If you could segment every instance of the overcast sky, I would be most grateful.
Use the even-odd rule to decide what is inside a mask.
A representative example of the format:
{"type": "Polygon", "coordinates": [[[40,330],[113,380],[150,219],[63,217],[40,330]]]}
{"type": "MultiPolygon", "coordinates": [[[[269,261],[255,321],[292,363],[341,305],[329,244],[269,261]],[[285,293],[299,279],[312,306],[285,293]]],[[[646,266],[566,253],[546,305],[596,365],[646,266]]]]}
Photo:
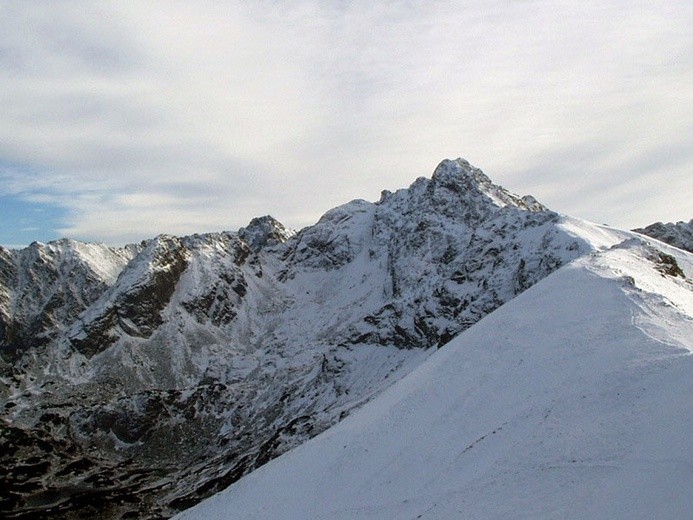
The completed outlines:
{"type": "Polygon", "coordinates": [[[0,244],[16,245],[63,236],[119,244],[166,233],[181,234],[239,228],[255,216],[270,214],[295,229],[314,223],[327,209],[355,198],[378,200],[381,190],[407,187],[418,176],[429,176],[441,159],[462,156],[485,171],[495,182],[521,195],[530,194],[557,211],[627,229],[659,221],[690,220],[693,210],[693,1],[536,1],[339,1],[40,2],[0,0],[0,244]]]}

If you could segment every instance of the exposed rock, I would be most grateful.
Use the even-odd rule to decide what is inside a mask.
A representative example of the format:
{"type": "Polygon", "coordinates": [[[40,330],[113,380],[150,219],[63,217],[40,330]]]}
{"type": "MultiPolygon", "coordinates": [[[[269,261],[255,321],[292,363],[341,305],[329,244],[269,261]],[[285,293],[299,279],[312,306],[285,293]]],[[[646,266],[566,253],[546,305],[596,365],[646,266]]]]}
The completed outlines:
{"type": "Polygon", "coordinates": [[[118,274],[136,254],[137,247],[115,248],[99,244],[86,244],[64,239],[46,244],[35,242],[24,250],[7,250],[0,247],[0,356],[6,359],[17,359],[28,349],[49,343],[101,295],[114,282],[118,274]]]}
{"type": "Polygon", "coordinates": [[[682,221],[675,223],[665,223],[658,222],[650,225],[644,228],[635,229],[634,231],[657,239],[686,251],[693,252],[693,219],[686,223],[682,221]]]}
{"type": "Polygon", "coordinates": [[[68,337],[76,349],[87,357],[91,357],[107,348],[123,333],[136,337],[148,338],[163,322],[161,314],[175,290],[177,282],[187,266],[186,250],[178,238],[161,236],[151,242],[124,270],[113,287],[104,293],[100,300],[71,327],[68,337]]]}
{"type": "Polygon", "coordinates": [[[273,246],[284,242],[294,234],[285,227],[281,223],[272,217],[268,215],[261,217],[253,218],[247,226],[239,229],[238,236],[254,251],[258,251],[267,246],[273,246]]]}

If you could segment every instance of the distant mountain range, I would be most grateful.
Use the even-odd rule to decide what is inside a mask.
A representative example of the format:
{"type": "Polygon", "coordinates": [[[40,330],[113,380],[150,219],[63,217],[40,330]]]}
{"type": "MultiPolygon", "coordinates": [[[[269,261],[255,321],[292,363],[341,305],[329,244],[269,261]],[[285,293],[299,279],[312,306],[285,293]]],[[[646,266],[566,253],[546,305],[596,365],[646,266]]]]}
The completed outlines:
{"type": "MultiPolygon", "coordinates": [[[[530,377],[489,352],[519,333],[537,343],[533,357],[549,348],[541,338],[553,328],[550,309],[543,305],[522,315],[530,324],[545,314],[545,328],[521,331],[493,318],[495,334],[474,351],[480,360],[469,365],[452,358],[483,318],[505,305],[522,293],[554,272],[592,272],[603,279],[611,269],[633,295],[642,287],[672,305],[671,331],[662,332],[666,345],[674,335],[686,349],[691,345],[679,323],[690,324],[690,255],[635,234],[592,224],[551,211],[530,196],[520,197],[491,182],[480,170],[459,159],[442,161],[430,178],[418,178],[409,188],[383,194],[379,202],[353,201],[327,212],[317,224],[294,233],[269,216],[257,218],[237,232],[210,233],[185,237],[163,236],[122,248],[64,240],[14,250],[0,249],[0,385],[2,486],[0,509],[7,518],[164,518],[191,506],[354,413],[354,421],[409,381],[422,381],[420,372],[443,358],[466,370],[456,374],[461,386],[484,383],[479,374],[494,369],[520,394],[527,390],[515,379],[530,377]],[[630,272],[630,257],[647,272],[642,282],[630,272]]],[[[571,326],[588,330],[592,317],[573,311],[571,326]]],[[[584,284],[586,291],[611,291],[615,282],[584,284]]],[[[565,294],[580,290],[580,276],[564,281],[565,294]]],[[[564,377],[571,365],[557,354],[557,373],[564,377]]],[[[441,377],[441,391],[456,395],[449,378],[441,377]]],[[[488,406],[487,402],[470,403],[465,415],[488,406]]],[[[566,303],[564,295],[553,294],[557,312],[566,303]]],[[[537,400],[536,407],[549,407],[548,393],[537,400]]],[[[655,338],[663,326],[657,321],[650,332],[655,338]]],[[[633,332],[623,325],[613,338],[633,332]]],[[[664,313],[651,298],[652,313],[664,313]]],[[[643,411],[634,406],[633,425],[643,411]]],[[[546,386],[546,392],[557,392],[560,386],[546,386]]],[[[394,424],[387,435],[399,435],[394,424]]],[[[344,517],[360,518],[347,510],[344,517]]]]}

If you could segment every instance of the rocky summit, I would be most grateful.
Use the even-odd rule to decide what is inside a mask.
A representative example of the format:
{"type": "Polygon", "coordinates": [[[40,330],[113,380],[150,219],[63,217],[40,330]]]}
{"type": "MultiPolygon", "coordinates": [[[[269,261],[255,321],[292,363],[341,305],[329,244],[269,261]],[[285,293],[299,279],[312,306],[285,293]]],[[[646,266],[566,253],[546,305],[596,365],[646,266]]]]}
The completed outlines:
{"type": "Polygon", "coordinates": [[[5,518],[166,518],[223,488],[259,466],[330,427],[408,373],[449,340],[566,263],[595,251],[595,242],[584,239],[580,230],[593,225],[552,212],[530,196],[520,197],[492,183],[485,174],[462,159],[442,161],[430,178],[418,178],[409,188],[383,194],[378,202],[356,200],[328,211],[315,225],[294,233],[269,216],[257,218],[237,232],[209,233],[184,237],[164,236],[123,248],[61,240],[17,250],[0,249],[0,378],[2,488],[0,510],[5,518]]]}

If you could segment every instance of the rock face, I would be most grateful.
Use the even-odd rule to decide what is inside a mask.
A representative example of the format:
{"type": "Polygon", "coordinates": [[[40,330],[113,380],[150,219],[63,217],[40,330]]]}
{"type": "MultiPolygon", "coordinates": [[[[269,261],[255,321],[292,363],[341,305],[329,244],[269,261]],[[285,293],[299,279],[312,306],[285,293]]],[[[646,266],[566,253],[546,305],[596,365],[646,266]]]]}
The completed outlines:
{"type": "Polygon", "coordinates": [[[3,494],[0,509],[9,518],[79,518],[163,518],[202,499],[274,457],[321,432],[410,371],[439,346],[562,265],[594,249],[567,223],[576,222],[548,210],[530,196],[519,197],[496,185],[465,160],[443,160],[430,179],[420,178],[407,189],[384,193],[377,203],[356,200],[327,212],[318,223],[293,234],[269,216],[255,219],[237,233],[212,233],[180,238],[163,235],[139,246],[120,249],[63,241],[12,252],[0,248],[0,324],[2,433],[0,440],[3,494]]]}
{"type": "Polygon", "coordinates": [[[35,242],[21,252],[0,248],[0,353],[4,359],[16,359],[27,351],[50,342],[84,310],[88,307],[113,283],[118,274],[137,253],[138,248],[134,246],[120,249],[94,244],[84,244],[69,240],[60,240],[46,245],[35,242]]]}
{"type": "Polygon", "coordinates": [[[144,250],[126,268],[113,288],[109,290],[80,318],[72,325],[68,337],[75,349],[89,358],[105,350],[124,333],[132,337],[148,338],[164,322],[161,313],[167,305],[181,276],[187,267],[188,257],[187,251],[179,238],[160,236],[150,242],[144,250]]]}
{"type": "Polygon", "coordinates": [[[258,251],[266,246],[272,246],[280,244],[289,239],[294,233],[286,228],[278,221],[270,216],[253,218],[247,227],[241,228],[238,232],[238,237],[242,240],[254,251],[258,251]]]}
{"type": "Polygon", "coordinates": [[[693,218],[687,223],[682,221],[675,223],[668,223],[664,224],[660,222],[655,223],[643,228],[634,229],[634,231],[654,238],[689,252],[693,252],[693,218]]]}

